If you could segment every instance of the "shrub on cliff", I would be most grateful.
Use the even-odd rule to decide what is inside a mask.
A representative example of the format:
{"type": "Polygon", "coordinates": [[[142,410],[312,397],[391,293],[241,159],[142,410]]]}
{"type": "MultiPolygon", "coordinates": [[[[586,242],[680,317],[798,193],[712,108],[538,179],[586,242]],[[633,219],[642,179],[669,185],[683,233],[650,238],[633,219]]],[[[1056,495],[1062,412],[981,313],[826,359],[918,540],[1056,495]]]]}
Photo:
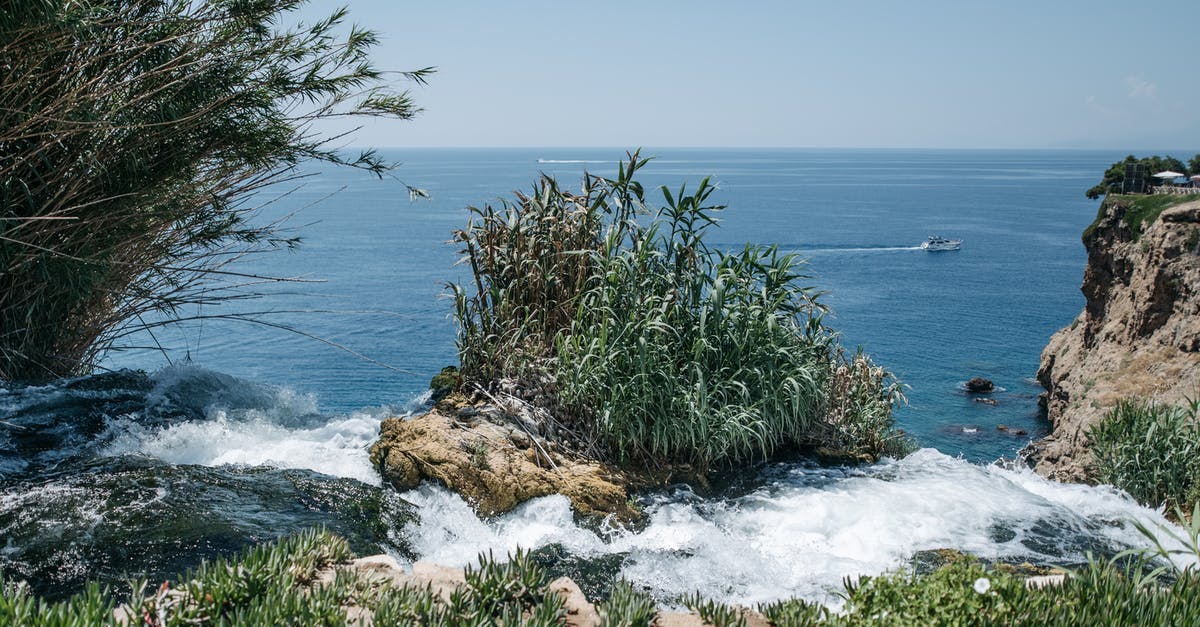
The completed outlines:
{"type": "Polygon", "coordinates": [[[1135,400],[1122,400],[1089,431],[1099,480],[1125,490],[1140,503],[1152,507],[1166,505],[1169,511],[1175,507],[1189,508],[1197,500],[1200,476],[1200,402],[1190,402],[1186,407],[1161,405],[1135,400]]]}
{"type": "Polygon", "coordinates": [[[662,461],[692,463],[699,467],[764,458],[783,447],[814,444],[873,456],[898,452],[900,439],[892,427],[891,410],[901,390],[890,375],[861,354],[848,359],[822,321],[823,310],[796,257],[766,246],[748,246],[733,252],[710,249],[704,239],[723,208],[708,201],[713,189],[706,179],[693,191],[660,189],[665,204],[652,208],[634,174],[648,162],[634,152],[612,180],[587,174],[579,194],[563,191],[554,180],[544,176],[532,193],[495,207],[472,208],[472,223],[455,235],[472,270],[473,290],[453,285],[460,328],[459,347],[464,377],[485,383],[504,376],[551,378],[561,406],[578,419],[575,424],[622,462],[651,466],[662,461]]]}
{"type": "MultiPolygon", "coordinates": [[[[174,316],[182,306],[248,296],[246,287],[269,279],[228,272],[227,264],[252,251],[295,245],[273,225],[252,224],[253,194],[271,183],[295,179],[297,164],[314,159],[383,173],[389,166],[369,151],[348,158],[335,152],[313,126],[323,119],[350,115],[410,118],[418,111],[406,94],[390,91],[367,55],[377,40],[371,32],[342,26],[344,10],[310,25],[286,29],[280,26],[305,0],[173,0],[74,2],[63,0],[14,0],[0,5],[0,379],[42,380],[85,372],[118,337],[174,316]]],[[[421,82],[428,70],[404,74],[421,82]]]]}

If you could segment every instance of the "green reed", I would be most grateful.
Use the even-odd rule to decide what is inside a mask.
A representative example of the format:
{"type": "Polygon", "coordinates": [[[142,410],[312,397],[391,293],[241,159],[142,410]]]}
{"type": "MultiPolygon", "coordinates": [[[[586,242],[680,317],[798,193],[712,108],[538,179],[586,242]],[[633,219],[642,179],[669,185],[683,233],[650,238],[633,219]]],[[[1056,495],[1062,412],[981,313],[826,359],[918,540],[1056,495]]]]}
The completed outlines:
{"type": "MultiPolygon", "coordinates": [[[[368,55],[378,41],[373,33],[346,24],[347,12],[340,8],[308,25],[286,26],[305,0],[264,0],[252,2],[166,0],[83,2],[60,0],[12,0],[0,4],[0,266],[0,380],[41,381],[88,372],[103,352],[125,338],[203,308],[195,317],[222,316],[218,305],[257,296],[263,285],[290,278],[239,274],[230,264],[249,255],[298,243],[281,225],[251,219],[267,197],[258,193],[273,184],[297,181],[299,164],[315,161],[356,167],[381,175],[392,167],[371,150],[347,157],[329,145],[334,138],[313,129],[324,119],[381,116],[408,119],[420,111],[405,92],[394,92],[368,55]]],[[[422,83],[428,69],[401,75],[422,83]]]]}
{"type": "Polygon", "coordinates": [[[708,466],[764,458],[783,447],[815,445],[874,456],[900,451],[891,419],[892,404],[900,399],[900,389],[890,375],[861,354],[849,359],[823,321],[824,309],[798,258],[772,247],[751,245],[732,251],[710,249],[705,240],[724,207],[710,202],[714,188],[706,178],[693,190],[659,188],[663,203],[653,207],[635,176],[648,160],[633,152],[612,180],[586,174],[580,193],[569,192],[544,175],[532,192],[495,207],[472,208],[469,226],[454,235],[471,270],[473,286],[451,285],[459,327],[459,351],[464,377],[486,384],[500,377],[551,376],[562,410],[622,462],[651,465],[666,461],[708,466]]]}
{"type": "Polygon", "coordinates": [[[1184,406],[1160,405],[1137,400],[1122,400],[1088,432],[1095,458],[1098,477],[1101,481],[1123,489],[1141,503],[1149,506],[1188,507],[1200,499],[1200,423],[1200,402],[1190,401],[1184,406]]]}

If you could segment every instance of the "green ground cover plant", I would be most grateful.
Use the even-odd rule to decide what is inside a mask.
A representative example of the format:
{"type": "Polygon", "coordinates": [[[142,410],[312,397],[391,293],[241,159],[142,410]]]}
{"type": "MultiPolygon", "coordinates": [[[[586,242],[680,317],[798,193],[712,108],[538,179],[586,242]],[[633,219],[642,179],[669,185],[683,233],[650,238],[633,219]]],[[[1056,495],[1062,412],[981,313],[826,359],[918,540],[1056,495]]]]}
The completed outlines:
{"type": "Polygon", "coordinates": [[[1082,237],[1085,245],[1095,232],[1098,224],[1107,214],[1114,204],[1124,208],[1123,220],[1128,226],[1132,240],[1137,241],[1146,228],[1155,222],[1164,210],[1177,205],[1196,200],[1200,196],[1159,194],[1151,195],[1130,195],[1110,194],[1101,204],[1094,222],[1085,229],[1082,237]]]}
{"type": "MultiPolygon", "coordinates": [[[[352,557],[344,540],[322,531],[312,531],[249,550],[236,559],[209,561],[174,585],[149,586],[137,581],[120,616],[130,625],[352,625],[352,616],[370,616],[376,625],[565,625],[564,601],[548,589],[548,574],[523,550],[501,559],[487,553],[465,571],[465,583],[445,600],[428,587],[394,586],[343,570],[318,582],[322,573],[352,557]]],[[[756,609],[775,625],[901,626],[948,625],[1157,625],[1196,624],[1200,619],[1200,508],[1196,506],[1183,533],[1137,526],[1156,547],[1154,551],[1128,551],[1109,559],[1094,558],[1056,584],[1034,587],[1010,569],[988,567],[971,558],[955,559],[929,574],[905,571],[846,581],[839,610],[795,598],[762,605],[756,609]]],[[[18,582],[0,581],[0,624],[34,627],[117,625],[117,599],[108,589],[95,585],[65,602],[49,603],[36,598],[18,582]]],[[[620,580],[605,599],[594,599],[603,626],[651,626],[659,607],[645,591],[620,580]]],[[[702,592],[677,600],[713,625],[743,625],[744,617],[734,607],[705,599],[702,592]]]]}
{"type": "Polygon", "coordinates": [[[586,174],[580,192],[566,191],[551,177],[543,177],[528,195],[473,209],[468,227],[453,234],[472,273],[468,285],[450,285],[456,304],[463,381],[487,386],[504,377],[548,380],[561,414],[616,461],[637,466],[684,462],[700,469],[761,459],[789,446],[824,446],[871,457],[903,453],[904,440],[892,425],[891,407],[902,398],[899,383],[862,353],[849,357],[823,322],[824,307],[797,257],[768,246],[749,245],[737,250],[711,249],[706,240],[724,207],[710,201],[714,188],[706,178],[694,188],[658,189],[663,202],[654,205],[636,175],[648,160],[634,152],[612,179],[586,174]]]}

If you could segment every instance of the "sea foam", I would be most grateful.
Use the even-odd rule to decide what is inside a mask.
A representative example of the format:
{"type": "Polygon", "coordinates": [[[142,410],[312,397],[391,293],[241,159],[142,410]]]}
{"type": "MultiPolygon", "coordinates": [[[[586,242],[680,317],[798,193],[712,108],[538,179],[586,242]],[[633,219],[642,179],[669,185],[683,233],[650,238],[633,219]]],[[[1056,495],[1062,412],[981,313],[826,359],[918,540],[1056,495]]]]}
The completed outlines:
{"type": "MultiPolygon", "coordinates": [[[[501,557],[519,547],[530,549],[556,545],[577,558],[620,558],[620,574],[668,603],[696,590],[723,601],[752,604],[793,596],[835,604],[844,578],[877,574],[906,566],[917,551],[951,548],[989,559],[1070,565],[1083,562],[1090,551],[1109,554],[1150,544],[1131,524],[1135,520],[1151,528],[1169,525],[1161,512],[1142,507],[1114,488],[1052,483],[1027,469],[975,464],[926,448],[904,458],[860,467],[826,467],[804,463],[769,464],[755,483],[732,496],[701,497],[682,486],[640,498],[650,522],[639,531],[579,526],[565,497],[551,496],[531,500],[505,515],[482,520],[460,496],[429,483],[401,495],[418,507],[421,521],[391,531],[398,544],[410,547],[417,558],[462,567],[489,550],[501,557]]],[[[311,399],[282,388],[241,389],[238,381],[195,385],[209,373],[168,372],[158,375],[156,390],[165,403],[201,403],[205,410],[194,418],[158,426],[117,419],[107,454],[141,453],[175,464],[221,465],[228,464],[302,468],[379,485],[367,451],[387,407],[331,417],[318,414],[311,399]]]]}
{"type": "Polygon", "coordinates": [[[770,468],[767,481],[747,494],[731,498],[701,498],[683,489],[647,498],[644,505],[651,522],[642,531],[598,535],[573,523],[568,500],[560,496],[538,498],[495,520],[481,521],[461,498],[441,488],[426,485],[403,496],[421,507],[421,523],[400,532],[422,559],[456,566],[471,563],[478,553],[490,550],[503,555],[519,546],[531,549],[558,543],[571,554],[582,557],[623,556],[620,574],[668,603],[696,590],[723,601],[752,604],[793,596],[834,604],[844,578],[878,574],[905,566],[918,551],[948,547],[988,559],[1063,564],[1081,563],[1089,550],[1108,553],[1150,544],[1130,523],[1136,520],[1151,527],[1170,525],[1159,512],[1144,508],[1112,488],[1053,483],[1027,471],[972,464],[926,448],[908,457],[854,470],[785,463],[770,468]]]}
{"type": "Polygon", "coordinates": [[[173,464],[267,466],[292,469],[307,469],[338,477],[350,478],[378,486],[381,478],[368,461],[368,448],[378,435],[380,420],[396,411],[387,407],[366,408],[346,415],[330,416],[319,414],[314,397],[283,387],[252,383],[196,367],[174,367],[156,374],[155,387],[147,397],[148,410],[167,412],[183,406],[192,419],[159,424],[135,416],[117,417],[109,422],[111,440],[102,453],[111,456],[133,453],[148,455],[173,464]]]}

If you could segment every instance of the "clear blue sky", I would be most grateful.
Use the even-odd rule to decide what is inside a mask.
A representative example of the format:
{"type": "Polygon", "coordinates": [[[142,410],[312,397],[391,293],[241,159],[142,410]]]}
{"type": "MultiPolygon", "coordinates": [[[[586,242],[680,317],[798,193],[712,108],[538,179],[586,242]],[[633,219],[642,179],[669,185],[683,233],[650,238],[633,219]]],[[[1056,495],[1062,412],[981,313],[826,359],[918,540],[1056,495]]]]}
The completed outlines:
{"type": "MultiPolygon", "coordinates": [[[[909,2],[491,1],[436,1],[354,0],[349,3],[352,20],[377,31],[383,40],[375,58],[384,69],[440,68],[429,84],[414,91],[425,112],[416,121],[373,123],[354,142],[379,146],[748,146],[850,147],[1190,149],[1200,153],[1200,2],[1164,0],[1151,4],[1099,1],[909,2]]],[[[338,3],[316,0],[301,14],[309,20],[338,3]]]]}

